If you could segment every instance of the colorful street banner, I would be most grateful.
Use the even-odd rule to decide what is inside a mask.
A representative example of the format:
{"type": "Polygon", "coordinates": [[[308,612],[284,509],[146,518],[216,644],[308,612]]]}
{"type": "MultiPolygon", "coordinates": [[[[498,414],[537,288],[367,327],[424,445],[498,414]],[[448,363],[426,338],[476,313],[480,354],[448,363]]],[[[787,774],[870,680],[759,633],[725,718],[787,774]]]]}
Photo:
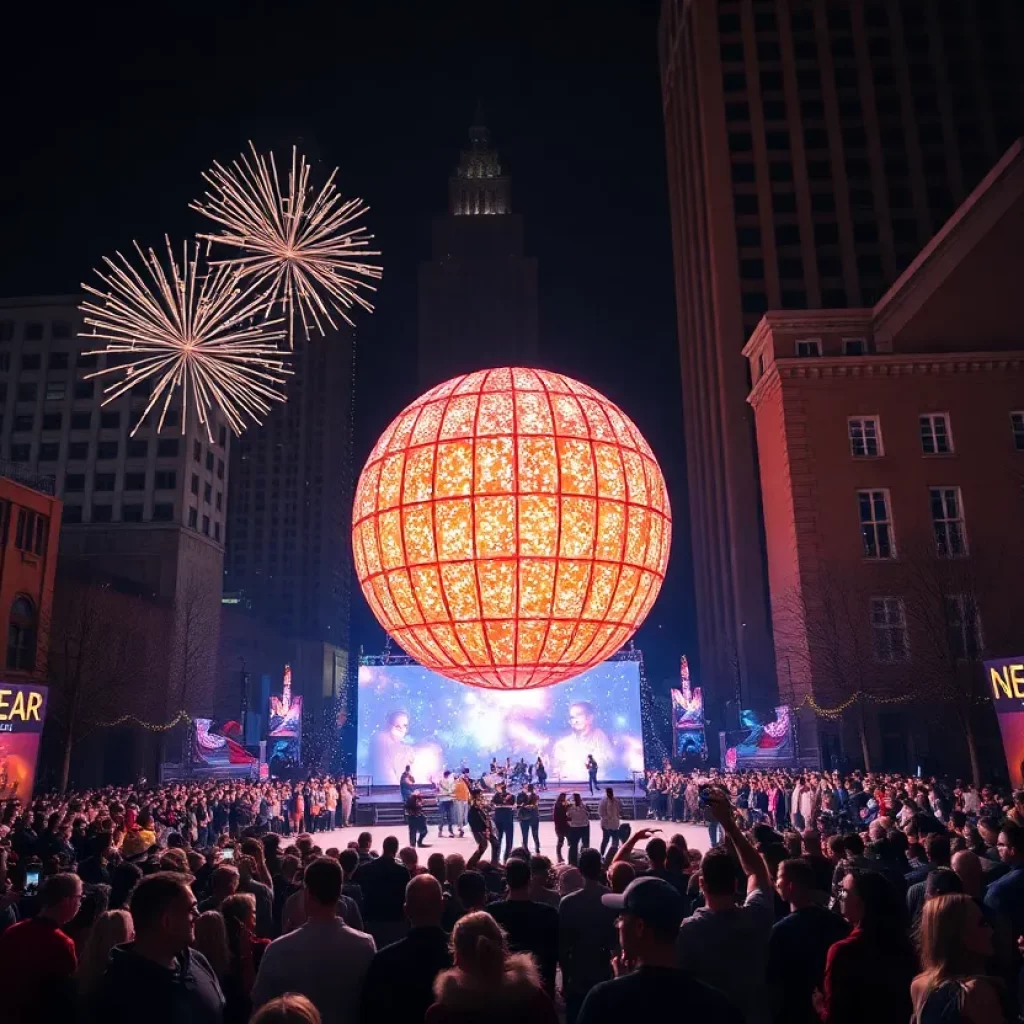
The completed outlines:
{"type": "Polygon", "coordinates": [[[705,725],[702,689],[698,687],[692,687],[687,658],[683,654],[680,666],[680,688],[671,690],[672,704],[672,716],[674,739],[674,753],[676,757],[702,756],[706,749],[705,725]]]}
{"type": "Polygon", "coordinates": [[[1024,655],[1015,657],[984,661],[986,680],[991,689],[991,694],[1002,738],[1011,784],[1014,789],[1024,788],[1024,655]]]}
{"type": "Polygon", "coordinates": [[[302,705],[302,696],[292,696],[292,674],[290,665],[286,665],[284,671],[282,696],[270,696],[269,702],[268,757],[272,763],[276,760],[283,765],[297,765],[301,759],[302,705]]]}
{"type": "Polygon", "coordinates": [[[41,685],[0,682],[0,801],[18,798],[26,805],[31,799],[35,781],[39,746],[45,719],[47,688],[41,685]]]}

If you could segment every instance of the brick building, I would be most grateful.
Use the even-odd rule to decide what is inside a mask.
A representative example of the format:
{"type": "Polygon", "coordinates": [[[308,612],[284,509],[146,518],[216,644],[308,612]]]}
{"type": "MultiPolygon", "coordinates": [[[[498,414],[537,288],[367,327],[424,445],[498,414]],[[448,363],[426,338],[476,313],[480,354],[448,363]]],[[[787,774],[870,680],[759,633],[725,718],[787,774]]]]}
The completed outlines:
{"type": "Polygon", "coordinates": [[[985,701],[978,659],[1024,651],[1024,594],[1019,583],[1024,550],[1024,344],[1020,324],[1020,283],[1024,276],[1024,143],[1014,144],[874,307],[861,309],[769,312],[761,320],[744,348],[753,384],[748,399],[755,416],[777,676],[782,699],[833,708],[861,694],[839,719],[802,714],[802,751],[820,747],[826,760],[867,757],[888,767],[913,767],[922,760],[964,765],[966,746],[956,746],[956,723],[982,747],[991,739],[995,721],[985,701]]]}
{"type": "Polygon", "coordinates": [[[61,502],[53,494],[53,478],[37,477],[4,463],[0,468],[0,615],[4,616],[6,628],[0,630],[0,661],[6,680],[46,682],[46,659],[61,520],[61,502]]]}

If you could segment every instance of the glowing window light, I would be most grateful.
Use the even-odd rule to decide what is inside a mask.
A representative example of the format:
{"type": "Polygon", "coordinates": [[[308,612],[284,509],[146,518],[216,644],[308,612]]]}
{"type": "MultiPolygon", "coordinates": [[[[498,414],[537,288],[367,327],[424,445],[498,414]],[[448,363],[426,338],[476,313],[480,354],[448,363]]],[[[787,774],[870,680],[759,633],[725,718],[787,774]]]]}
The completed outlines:
{"type": "Polygon", "coordinates": [[[471,373],[437,386],[407,407],[386,429],[368,458],[357,485],[353,514],[353,549],[358,580],[377,619],[407,652],[428,667],[458,681],[487,688],[532,688],[565,681],[606,659],[631,637],[651,609],[664,579],[670,546],[671,513],[663,476],[648,443],[625,414],[592,388],[559,374],[523,368],[505,368],[471,373]]]}

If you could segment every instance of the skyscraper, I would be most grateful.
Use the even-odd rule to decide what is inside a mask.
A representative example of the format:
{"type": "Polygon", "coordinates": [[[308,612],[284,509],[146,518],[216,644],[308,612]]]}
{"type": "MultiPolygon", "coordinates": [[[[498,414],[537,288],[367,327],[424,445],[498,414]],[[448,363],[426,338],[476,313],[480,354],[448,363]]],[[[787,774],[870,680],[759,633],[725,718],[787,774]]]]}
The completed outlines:
{"type": "Polygon", "coordinates": [[[279,685],[284,664],[262,665],[254,649],[284,651],[292,666],[294,692],[303,696],[308,710],[316,712],[336,695],[346,676],[349,621],[351,481],[351,426],[354,338],[348,329],[297,341],[291,363],[295,372],[287,385],[288,402],[275,406],[262,426],[248,430],[234,445],[226,550],[225,599],[252,618],[254,641],[262,631],[275,634],[278,644],[239,644],[231,657],[246,660],[257,681],[262,673],[271,675],[273,685],[279,685]]]}
{"type": "Polygon", "coordinates": [[[769,703],[776,693],[765,571],[760,492],[752,415],[745,402],[751,385],[742,346],[766,309],[859,307],[874,304],[1024,126],[1024,76],[1020,50],[1022,11],[1012,0],[977,3],[871,0],[664,0],[659,38],[672,222],[701,671],[720,701],[738,700],[745,706],[769,703]]]}
{"type": "Polygon", "coordinates": [[[418,315],[418,370],[420,387],[427,388],[463,372],[500,365],[532,365],[538,350],[537,305],[537,262],[524,254],[524,233],[522,217],[511,212],[510,180],[501,167],[479,107],[469,134],[470,142],[449,182],[449,213],[435,218],[432,230],[432,259],[420,265],[418,315]]]}

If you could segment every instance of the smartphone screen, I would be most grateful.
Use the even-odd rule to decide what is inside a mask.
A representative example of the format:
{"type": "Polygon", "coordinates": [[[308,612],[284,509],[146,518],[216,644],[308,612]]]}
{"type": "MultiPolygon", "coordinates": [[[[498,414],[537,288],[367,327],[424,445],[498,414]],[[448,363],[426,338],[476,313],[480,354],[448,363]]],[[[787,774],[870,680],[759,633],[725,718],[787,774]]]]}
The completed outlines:
{"type": "Polygon", "coordinates": [[[235,852],[234,847],[224,847],[221,852],[221,857],[222,861],[227,862],[233,861],[235,852]]]}
{"type": "Polygon", "coordinates": [[[40,870],[36,868],[26,870],[26,881],[25,892],[28,894],[34,894],[38,891],[40,875],[40,870]]]}

